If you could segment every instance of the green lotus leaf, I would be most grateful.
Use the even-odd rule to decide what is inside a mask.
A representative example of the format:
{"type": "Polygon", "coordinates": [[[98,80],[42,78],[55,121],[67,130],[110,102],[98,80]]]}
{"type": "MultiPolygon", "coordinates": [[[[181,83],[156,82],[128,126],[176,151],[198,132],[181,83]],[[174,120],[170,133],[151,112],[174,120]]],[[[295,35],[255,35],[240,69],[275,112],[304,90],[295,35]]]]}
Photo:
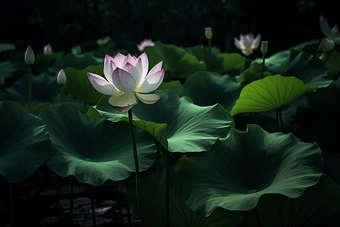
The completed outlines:
{"type": "Polygon", "coordinates": [[[213,105],[217,103],[221,104],[229,113],[238,98],[243,87],[242,85],[236,82],[234,77],[227,75],[222,75],[206,71],[201,71],[196,73],[192,74],[188,77],[183,85],[178,90],[178,94],[180,97],[185,96],[189,96],[193,101],[196,105],[205,106],[213,105]]]}
{"type": "Polygon", "coordinates": [[[10,78],[11,78],[13,74],[13,72],[17,71],[18,69],[13,62],[9,60],[10,61],[1,62],[0,65],[0,71],[2,75],[5,78],[3,79],[10,78]]]}
{"type": "Polygon", "coordinates": [[[206,66],[204,62],[198,60],[194,55],[189,53],[182,48],[177,46],[168,44],[164,44],[157,40],[155,46],[151,47],[146,47],[142,50],[147,54],[149,62],[149,68],[151,68],[155,65],[161,61],[163,61],[163,69],[173,71],[175,72],[192,73],[206,69],[206,66]]]}
{"type": "Polygon", "coordinates": [[[314,40],[307,41],[296,45],[289,48],[289,49],[293,49],[300,52],[303,51],[307,52],[314,55],[316,51],[317,50],[321,40],[319,39],[312,39],[314,40]]]}
{"type": "Polygon", "coordinates": [[[98,101],[102,95],[102,94],[97,91],[92,85],[89,80],[87,76],[87,72],[95,73],[95,74],[103,76],[103,65],[100,65],[96,66],[90,66],[82,70],[77,70],[73,68],[68,68],[64,69],[67,79],[67,83],[63,86],[66,90],[77,98],[81,99],[82,100],[90,105],[95,105],[98,101]]]}
{"type": "Polygon", "coordinates": [[[56,61],[62,58],[62,55],[54,52],[51,55],[47,56],[46,55],[42,53],[38,54],[35,55],[35,62],[33,67],[35,72],[41,72],[47,71],[45,70],[51,66],[53,66],[56,61]]]}
{"type": "MultiPolygon", "coordinates": [[[[294,50],[287,51],[282,51],[275,54],[270,57],[265,59],[265,71],[267,71],[274,75],[279,74],[285,76],[294,76],[298,78],[306,84],[317,88],[322,87],[326,87],[333,82],[331,81],[333,80],[324,78],[327,74],[327,69],[321,60],[313,55],[306,52],[301,52],[294,50]]],[[[253,61],[259,62],[259,66],[262,70],[262,59],[257,59],[253,61]]]]}
{"type": "MultiPolygon", "coordinates": [[[[126,122],[113,123],[103,119],[95,121],[86,115],[79,112],[78,108],[75,104],[67,103],[57,106],[51,106],[43,110],[39,115],[45,122],[50,135],[52,147],[52,153],[46,164],[51,170],[63,178],[73,174],[77,180],[83,183],[87,183],[97,186],[101,185],[108,179],[119,181],[128,178],[135,169],[129,126],[126,122]]],[[[138,154],[140,171],[145,171],[153,164],[156,158],[156,151],[153,139],[149,134],[139,128],[135,128],[135,132],[138,154]]]]}
{"type": "MultiPolygon", "coordinates": [[[[251,66],[240,74],[237,80],[237,82],[242,83],[249,83],[257,80],[262,78],[262,69],[260,69],[258,64],[259,63],[255,62],[251,64],[251,66]]],[[[263,78],[268,76],[272,76],[273,75],[269,72],[265,71],[263,74],[263,78]]]]}
{"type": "Polygon", "coordinates": [[[189,48],[185,48],[185,50],[189,53],[194,55],[199,61],[204,62],[206,66],[206,70],[220,72],[224,70],[224,59],[218,56],[219,52],[217,49],[212,47],[210,51],[208,47],[204,47],[203,45],[199,45],[189,48]]]}
{"type": "Polygon", "coordinates": [[[161,90],[170,89],[175,91],[180,87],[182,86],[181,82],[178,80],[172,80],[174,81],[166,82],[162,82],[162,83],[157,89],[157,90],[161,90]]]}
{"type": "Polygon", "coordinates": [[[239,113],[246,112],[260,112],[273,110],[289,104],[291,103],[305,93],[313,89],[313,88],[308,85],[303,83],[302,81],[295,77],[284,77],[278,74],[279,75],[265,77],[265,78],[253,82],[245,86],[241,91],[240,96],[232,110],[231,115],[233,116],[239,113]]]}
{"type": "MultiPolygon", "coordinates": [[[[176,92],[172,90],[157,90],[154,92],[162,97],[157,103],[150,105],[140,102],[132,109],[134,124],[139,127],[147,131],[151,134],[161,143],[163,147],[171,152],[195,152],[208,151],[219,137],[225,137],[233,123],[232,117],[219,103],[212,106],[203,107],[195,105],[189,97],[183,97],[179,98],[176,92]]],[[[105,118],[112,122],[122,121],[128,121],[127,112],[123,113],[115,110],[108,102],[109,96],[103,96],[94,108],[105,118]]]]}
{"type": "Polygon", "coordinates": [[[38,168],[44,164],[49,157],[50,153],[50,141],[46,127],[43,121],[26,110],[17,103],[5,100],[0,102],[0,136],[1,140],[0,147],[0,174],[4,176],[10,183],[16,183],[24,181],[35,172],[38,168]]]}
{"type": "MultiPolygon", "coordinates": [[[[332,225],[326,225],[325,223],[331,216],[335,212],[340,208],[340,187],[335,183],[326,175],[322,175],[318,184],[305,189],[304,193],[300,197],[293,199],[281,195],[273,194],[263,195],[260,199],[256,209],[258,213],[260,222],[262,226],[271,227],[285,226],[290,227],[297,226],[301,227],[322,226],[338,226],[340,222],[336,219],[331,221],[332,225]]],[[[248,227],[257,227],[258,225],[255,217],[253,211],[245,212],[244,221],[248,227]]]]}
{"type": "Polygon", "coordinates": [[[302,195],[306,187],[316,185],[322,174],[322,159],[321,150],[317,143],[311,144],[302,142],[292,134],[274,133],[269,133],[265,131],[258,125],[247,125],[248,129],[246,132],[240,132],[232,128],[226,138],[219,139],[209,152],[202,153],[189,157],[183,155],[176,165],[176,173],[185,176],[184,190],[184,194],[187,199],[187,205],[194,211],[203,216],[208,216],[217,207],[221,207],[228,210],[239,211],[247,211],[253,209],[257,204],[261,196],[267,194],[281,194],[291,198],[296,198],[302,195]]]}
{"type": "Polygon", "coordinates": [[[218,54],[218,57],[224,59],[223,69],[222,70],[218,70],[217,72],[221,72],[233,74],[239,73],[244,70],[245,66],[247,60],[246,57],[238,53],[222,53],[218,54]]]}
{"type": "Polygon", "coordinates": [[[328,70],[328,74],[327,74],[330,78],[335,79],[339,77],[340,75],[340,53],[334,49],[332,51],[331,49],[330,55],[327,60],[326,59],[325,66],[326,66],[328,70]]]}
{"type": "MultiPolygon", "coordinates": [[[[191,226],[194,227],[200,227],[235,226],[242,221],[242,212],[229,211],[219,208],[215,209],[213,213],[208,217],[203,217],[198,215],[189,208],[186,204],[186,200],[183,194],[183,179],[180,177],[175,175],[174,170],[174,166],[170,166],[170,185],[169,189],[170,199],[170,226],[183,227],[191,226]]],[[[148,178],[141,178],[140,185],[140,190],[141,208],[145,211],[143,216],[147,226],[154,227],[165,226],[165,179],[165,172],[163,168],[155,173],[150,173],[148,178]]],[[[130,208],[138,209],[136,201],[136,190],[135,181],[130,183],[127,192],[127,198],[130,208]]]]}
{"type": "Polygon", "coordinates": [[[72,54],[74,53],[65,54],[62,58],[55,62],[53,66],[51,67],[51,71],[54,73],[58,73],[60,69],[63,69],[71,67],[77,70],[82,70],[86,68],[91,65],[96,65],[103,64],[103,60],[104,56],[101,58],[99,58],[95,56],[91,53],[85,53],[80,55],[72,54]]]}
{"type": "Polygon", "coordinates": [[[15,50],[16,49],[16,45],[11,43],[0,43],[0,53],[3,52],[11,50],[15,50]]]}
{"type": "MultiPolygon", "coordinates": [[[[60,102],[58,95],[60,92],[60,87],[57,83],[56,78],[44,73],[40,75],[32,75],[32,95],[31,108],[36,106],[42,103],[50,102],[52,104],[56,104],[60,102]]],[[[17,81],[13,83],[11,87],[7,89],[7,91],[18,96],[22,97],[25,101],[25,107],[27,107],[28,101],[28,92],[29,76],[30,75],[26,74],[17,81]]]]}

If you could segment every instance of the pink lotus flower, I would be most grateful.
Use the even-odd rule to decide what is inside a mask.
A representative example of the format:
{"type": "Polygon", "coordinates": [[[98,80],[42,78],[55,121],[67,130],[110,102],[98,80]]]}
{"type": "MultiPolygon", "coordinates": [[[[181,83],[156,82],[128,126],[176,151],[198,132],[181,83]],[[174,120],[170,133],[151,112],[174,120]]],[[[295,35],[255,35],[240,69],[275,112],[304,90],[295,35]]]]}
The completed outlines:
{"type": "Polygon", "coordinates": [[[323,52],[331,50],[334,48],[335,44],[340,45],[340,38],[339,31],[337,25],[336,25],[331,29],[328,23],[324,18],[322,15],[320,18],[320,26],[322,31],[326,36],[328,38],[323,38],[318,48],[318,51],[322,51],[323,52]]]}
{"type": "Polygon", "coordinates": [[[67,81],[67,78],[65,73],[63,69],[61,69],[58,74],[57,77],[57,81],[58,85],[65,85],[67,81]]]}
{"type": "Polygon", "coordinates": [[[33,65],[35,61],[35,57],[32,47],[29,45],[26,50],[24,57],[25,63],[28,65],[33,65]]]}
{"type": "Polygon", "coordinates": [[[144,50],[143,49],[147,46],[155,46],[155,42],[154,42],[150,39],[144,39],[144,40],[139,43],[141,44],[137,44],[137,48],[140,52],[144,50]]]}
{"type": "Polygon", "coordinates": [[[234,43],[237,48],[241,50],[241,51],[244,55],[248,56],[253,53],[253,50],[255,50],[259,47],[261,39],[261,35],[259,33],[254,40],[254,35],[251,33],[244,35],[241,34],[240,36],[240,40],[238,40],[235,36],[234,39],[234,43]]]}
{"type": "Polygon", "coordinates": [[[51,55],[53,53],[52,48],[50,44],[48,44],[44,46],[43,51],[45,55],[51,55]]]}
{"type": "Polygon", "coordinates": [[[160,98],[160,96],[156,94],[146,94],[157,89],[163,81],[165,70],[161,69],[163,61],[162,61],[157,64],[148,72],[149,63],[146,53],[141,54],[138,58],[130,55],[125,56],[119,52],[114,58],[108,55],[105,56],[103,72],[106,79],[101,76],[88,72],[87,75],[93,87],[99,92],[105,95],[111,95],[108,101],[115,109],[121,112],[127,111],[137,104],[139,100],[146,104],[152,104],[157,102],[160,98]]]}

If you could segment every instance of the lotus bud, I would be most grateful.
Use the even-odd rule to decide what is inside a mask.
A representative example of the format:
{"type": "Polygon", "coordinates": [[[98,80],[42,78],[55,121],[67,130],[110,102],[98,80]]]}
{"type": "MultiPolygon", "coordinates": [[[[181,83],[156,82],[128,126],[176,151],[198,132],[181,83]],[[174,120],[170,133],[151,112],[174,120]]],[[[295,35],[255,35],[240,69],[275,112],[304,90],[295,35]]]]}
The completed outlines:
{"type": "Polygon", "coordinates": [[[211,27],[206,27],[205,30],[205,37],[208,39],[212,39],[213,36],[212,29],[211,27]]]}
{"type": "Polygon", "coordinates": [[[65,85],[67,81],[67,78],[65,73],[63,69],[61,69],[58,74],[57,77],[57,81],[58,85],[65,85]]]}
{"type": "Polygon", "coordinates": [[[1,72],[0,73],[0,86],[2,86],[6,83],[5,82],[4,78],[1,72]]]}
{"type": "Polygon", "coordinates": [[[51,55],[53,52],[52,48],[50,44],[48,44],[44,46],[43,51],[45,55],[51,55]]]}
{"type": "Polygon", "coordinates": [[[262,54],[266,54],[268,51],[268,41],[262,41],[261,44],[261,52],[262,54]]]}
{"type": "Polygon", "coordinates": [[[30,66],[34,64],[35,60],[35,57],[32,47],[29,45],[26,50],[24,57],[25,63],[30,66]]]}

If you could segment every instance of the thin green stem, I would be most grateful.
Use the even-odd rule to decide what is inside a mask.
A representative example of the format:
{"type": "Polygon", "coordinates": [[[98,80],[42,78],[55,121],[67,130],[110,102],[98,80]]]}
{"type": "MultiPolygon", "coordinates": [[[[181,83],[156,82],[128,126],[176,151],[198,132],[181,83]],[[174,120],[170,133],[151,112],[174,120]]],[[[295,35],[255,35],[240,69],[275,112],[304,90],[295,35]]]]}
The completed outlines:
{"type": "Polygon", "coordinates": [[[208,66],[209,65],[210,66],[211,60],[211,39],[208,39],[209,54],[208,58],[208,62],[206,62],[210,64],[207,65],[207,69],[208,69],[211,67],[208,68],[208,66]]]}
{"type": "Polygon", "coordinates": [[[57,207],[59,222],[61,221],[61,217],[60,204],[60,178],[56,173],[57,179],[57,207]]]}
{"type": "Polygon", "coordinates": [[[13,189],[12,184],[13,183],[9,182],[10,196],[11,213],[11,227],[14,227],[14,210],[13,195],[13,189]]]}
{"type": "Polygon", "coordinates": [[[28,105],[27,109],[30,110],[31,103],[32,97],[32,66],[28,66],[29,76],[28,92],[28,105]]]}
{"type": "Polygon", "coordinates": [[[255,216],[258,226],[258,227],[262,227],[261,223],[260,222],[260,221],[256,207],[253,208],[253,209],[255,216]]]}
{"type": "Polygon", "coordinates": [[[64,95],[65,91],[64,93],[64,87],[65,86],[61,85],[61,99],[60,103],[63,103],[65,100],[65,93],[64,95]]]}
{"type": "Polygon", "coordinates": [[[278,117],[279,113],[278,115],[279,111],[279,109],[276,109],[276,130],[278,133],[279,129],[279,123],[278,125],[279,119],[279,115],[278,117]]]}
{"type": "Polygon", "coordinates": [[[70,177],[70,208],[69,219],[68,226],[71,227],[72,225],[73,208],[73,194],[74,180],[72,174],[70,177]]]}
{"type": "Polygon", "coordinates": [[[92,217],[93,221],[93,226],[96,226],[96,218],[94,205],[93,194],[93,186],[91,185],[89,185],[90,194],[91,202],[92,217]]]}
{"type": "Polygon", "coordinates": [[[169,153],[171,153],[167,150],[165,150],[166,154],[166,195],[165,196],[166,200],[166,227],[169,227],[170,225],[170,215],[169,211],[170,205],[169,201],[170,197],[169,189],[170,181],[169,183],[170,177],[170,162],[169,153]]]}
{"type": "Polygon", "coordinates": [[[120,217],[120,219],[122,227],[126,226],[124,225],[124,221],[123,217],[122,208],[119,195],[118,182],[114,181],[115,192],[116,198],[117,203],[120,217]]]}
{"type": "Polygon", "coordinates": [[[136,175],[135,173],[136,179],[136,191],[137,205],[140,215],[142,227],[145,226],[143,215],[142,216],[143,212],[140,205],[140,191],[139,184],[140,180],[139,167],[137,150],[136,141],[134,131],[133,121],[132,116],[132,107],[129,111],[128,109],[129,120],[129,124],[130,130],[134,157],[135,167],[136,175]]]}
{"type": "MultiPolygon", "coordinates": [[[[129,227],[133,226],[132,225],[131,220],[130,208],[127,202],[127,211],[128,223],[129,227]]],[[[129,180],[127,178],[126,180],[126,189],[127,189],[129,184],[129,180]]]]}
{"type": "Polygon", "coordinates": [[[264,73],[265,59],[265,54],[263,54],[263,62],[262,67],[261,78],[264,78],[264,73]]]}
{"type": "Polygon", "coordinates": [[[284,126],[282,117],[281,108],[278,108],[280,122],[281,124],[281,129],[284,134],[284,126]]]}

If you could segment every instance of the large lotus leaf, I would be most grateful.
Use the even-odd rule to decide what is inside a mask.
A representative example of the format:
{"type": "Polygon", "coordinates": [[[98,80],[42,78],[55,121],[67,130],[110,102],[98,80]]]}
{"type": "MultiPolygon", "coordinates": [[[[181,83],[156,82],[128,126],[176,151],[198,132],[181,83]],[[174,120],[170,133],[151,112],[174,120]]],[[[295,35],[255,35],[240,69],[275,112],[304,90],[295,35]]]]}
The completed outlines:
{"type": "Polygon", "coordinates": [[[204,62],[205,62],[206,66],[206,70],[212,71],[219,72],[223,71],[224,67],[224,59],[218,56],[219,52],[216,48],[211,48],[211,50],[210,51],[208,47],[204,47],[203,45],[200,45],[189,48],[186,48],[186,51],[189,53],[194,55],[199,61],[204,62]]]}
{"type": "Polygon", "coordinates": [[[183,155],[176,165],[176,171],[185,177],[184,190],[184,194],[187,199],[187,205],[194,211],[200,215],[207,216],[217,207],[221,207],[225,209],[237,211],[245,211],[253,209],[257,204],[261,196],[265,194],[281,194],[291,198],[296,198],[302,195],[306,187],[314,186],[319,180],[322,174],[322,159],[321,150],[317,143],[311,144],[302,142],[292,134],[274,133],[269,133],[265,131],[259,125],[247,125],[248,129],[245,133],[232,129],[226,138],[219,139],[209,152],[202,153],[189,157],[183,155]]]}
{"type": "MultiPolygon", "coordinates": [[[[290,50],[288,51],[282,51],[275,54],[270,57],[265,59],[265,70],[273,74],[273,75],[278,74],[285,76],[294,76],[298,78],[304,82],[304,83],[317,88],[322,87],[326,87],[331,84],[332,80],[324,78],[327,74],[327,69],[321,60],[313,55],[306,52],[301,52],[294,50],[290,50]]],[[[253,60],[259,63],[260,70],[262,68],[262,59],[257,59],[253,60]]]]}
{"type": "MultiPolygon", "coordinates": [[[[305,192],[300,197],[293,199],[280,195],[275,194],[267,195],[263,195],[260,199],[258,204],[256,207],[261,225],[267,227],[306,227],[335,226],[339,226],[339,221],[335,219],[329,223],[325,224],[332,214],[340,208],[340,187],[326,175],[322,175],[318,184],[305,189],[305,192]]],[[[246,227],[257,227],[258,225],[253,211],[245,212],[244,223],[247,223],[246,227]]]]}
{"type": "Polygon", "coordinates": [[[11,78],[13,73],[14,72],[18,70],[18,69],[13,62],[9,60],[10,61],[1,62],[0,65],[0,71],[2,75],[5,78],[3,79],[10,78],[11,78]]]}
{"type": "Polygon", "coordinates": [[[90,66],[82,70],[77,70],[73,68],[68,68],[64,69],[67,78],[67,82],[64,86],[65,89],[76,97],[82,100],[90,105],[95,105],[98,101],[102,94],[97,91],[92,85],[89,80],[87,76],[87,72],[89,72],[97,74],[103,76],[103,65],[100,65],[96,66],[90,66]]]}
{"type": "Polygon", "coordinates": [[[242,83],[249,83],[265,77],[270,76],[272,76],[273,75],[269,72],[264,71],[263,73],[263,77],[262,76],[262,68],[260,69],[258,64],[257,62],[253,62],[249,68],[242,72],[239,76],[237,80],[237,82],[242,83]]]}
{"type": "Polygon", "coordinates": [[[238,53],[221,53],[217,55],[222,58],[223,58],[224,62],[223,67],[223,69],[217,72],[234,73],[239,73],[244,70],[247,59],[245,57],[238,53]]]}
{"type": "Polygon", "coordinates": [[[334,49],[332,51],[331,49],[330,55],[327,60],[326,59],[325,66],[326,66],[328,70],[328,74],[327,74],[330,78],[335,79],[339,77],[340,77],[340,53],[334,49]]]}
{"type": "MultiPolygon", "coordinates": [[[[175,227],[200,227],[235,226],[242,221],[242,212],[229,211],[219,208],[215,209],[209,217],[203,217],[198,215],[189,208],[186,204],[186,200],[183,194],[183,178],[174,174],[174,166],[170,166],[170,182],[169,193],[170,207],[169,205],[170,226],[175,227]]],[[[140,189],[141,208],[144,210],[144,218],[147,226],[154,227],[165,226],[166,219],[165,218],[165,172],[163,168],[155,173],[150,173],[148,178],[141,178],[140,189]]],[[[135,182],[132,182],[129,186],[127,192],[127,199],[130,207],[134,209],[138,209],[136,202],[136,190],[135,182]]]]}
{"type": "MultiPolygon", "coordinates": [[[[151,105],[140,102],[132,108],[134,123],[139,127],[149,132],[161,143],[163,147],[171,152],[195,152],[208,151],[219,137],[225,137],[234,121],[228,112],[219,104],[203,107],[195,105],[189,97],[179,97],[175,91],[171,90],[157,90],[154,92],[162,97],[157,103],[151,105]]],[[[115,110],[108,102],[109,96],[103,96],[98,102],[95,108],[103,117],[111,121],[116,122],[122,120],[127,121],[127,112],[123,113],[115,110]]]]}
{"type": "MultiPolygon", "coordinates": [[[[52,104],[56,104],[60,101],[58,97],[61,88],[57,83],[56,77],[52,77],[47,74],[43,74],[39,75],[32,75],[32,95],[31,108],[37,105],[42,103],[49,102],[52,104]]],[[[29,75],[27,74],[20,79],[13,83],[11,87],[6,90],[9,92],[21,97],[25,100],[25,107],[28,103],[28,93],[29,75]]]]}
{"type": "MultiPolygon", "coordinates": [[[[124,180],[135,170],[129,125],[125,122],[112,123],[103,119],[95,121],[86,115],[79,112],[76,104],[67,103],[57,106],[51,106],[43,110],[39,115],[45,122],[50,135],[52,147],[52,155],[45,164],[52,170],[61,177],[66,177],[73,174],[79,182],[92,184],[96,186],[101,185],[108,179],[116,181],[124,180]]],[[[156,156],[156,151],[153,139],[149,134],[139,128],[135,128],[135,132],[139,162],[140,171],[145,171],[154,163],[156,156]]]]}
{"type": "Polygon", "coordinates": [[[175,90],[175,91],[180,87],[182,86],[181,82],[178,80],[172,80],[174,81],[166,82],[162,82],[162,84],[156,89],[159,90],[163,90],[168,89],[175,90]]]}
{"type": "Polygon", "coordinates": [[[205,106],[213,105],[219,102],[229,113],[238,98],[243,87],[242,85],[236,82],[234,77],[227,75],[221,75],[216,73],[212,73],[207,71],[203,71],[192,74],[188,77],[183,85],[178,90],[178,96],[189,96],[193,101],[196,105],[205,106]]]}
{"type": "Polygon", "coordinates": [[[50,154],[50,142],[46,128],[46,126],[42,120],[30,113],[18,104],[17,103],[5,100],[0,102],[0,174],[4,176],[10,183],[16,183],[24,181],[38,169],[42,165],[46,162],[50,154]]]}
{"type": "Polygon", "coordinates": [[[0,53],[3,52],[11,50],[15,50],[16,48],[15,44],[7,43],[0,43],[0,53]]]}
{"type": "Polygon", "coordinates": [[[314,55],[315,54],[317,50],[321,40],[319,39],[312,39],[314,40],[307,41],[296,45],[289,48],[287,49],[293,49],[297,51],[304,51],[314,55]]]}
{"type": "Polygon", "coordinates": [[[150,47],[145,47],[143,51],[147,54],[149,61],[150,68],[152,67],[161,61],[163,61],[163,69],[173,71],[175,72],[192,73],[206,69],[206,66],[204,62],[198,60],[194,55],[189,53],[182,48],[177,46],[168,44],[164,44],[158,40],[155,45],[156,46],[150,47]]]}
{"type": "Polygon", "coordinates": [[[60,69],[64,69],[70,67],[75,68],[73,69],[81,70],[86,68],[91,65],[98,65],[103,63],[103,61],[104,55],[101,59],[95,56],[91,53],[87,53],[79,55],[73,54],[74,53],[65,54],[62,58],[55,62],[55,63],[51,68],[52,72],[57,73],[60,69]]]}
{"type": "Polygon", "coordinates": [[[240,96],[232,110],[231,115],[233,116],[239,113],[246,112],[260,112],[273,110],[289,104],[291,103],[305,93],[313,89],[312,87],[304,83],[296,77],[284,77],[278,74],[279,75],[265,77],[265,78],[253,82],[245,86],[241,91],[240,96]]]}

